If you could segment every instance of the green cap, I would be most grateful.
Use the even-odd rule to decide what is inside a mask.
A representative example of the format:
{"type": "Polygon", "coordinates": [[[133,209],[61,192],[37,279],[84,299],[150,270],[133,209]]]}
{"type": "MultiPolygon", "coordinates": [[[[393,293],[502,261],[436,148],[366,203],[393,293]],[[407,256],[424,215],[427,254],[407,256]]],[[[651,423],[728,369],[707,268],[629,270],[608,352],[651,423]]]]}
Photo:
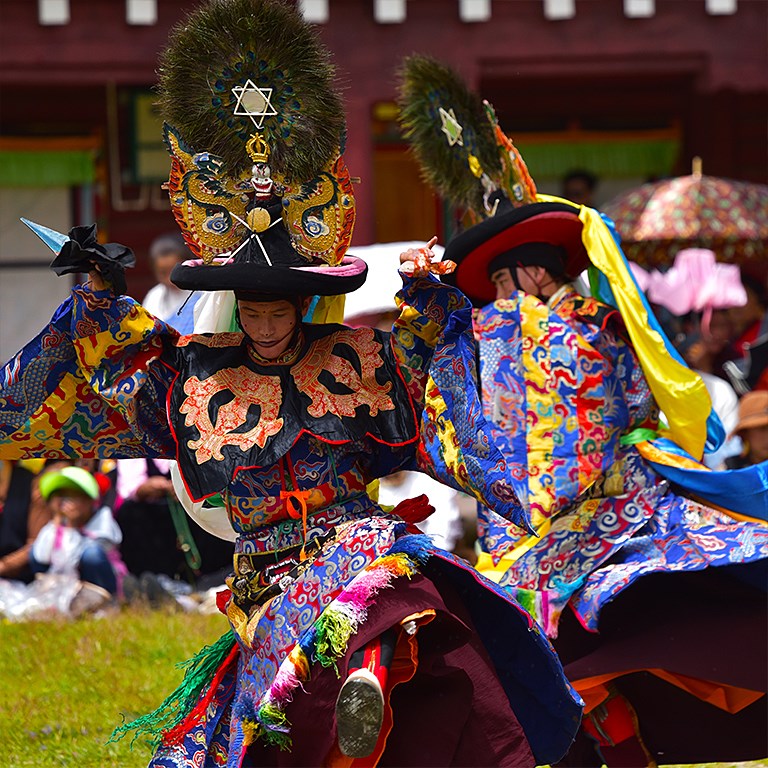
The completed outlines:
{"type": "Polygon", "coordinates": [[[42,496],[47,501],[54,492],[64,489],[74,489],[78,490],[94,500],[98,499],[100,494],[97,481],[93,475],[83,468],[71,466],[45,473],[41,476],[39,485],[42,496]]]}

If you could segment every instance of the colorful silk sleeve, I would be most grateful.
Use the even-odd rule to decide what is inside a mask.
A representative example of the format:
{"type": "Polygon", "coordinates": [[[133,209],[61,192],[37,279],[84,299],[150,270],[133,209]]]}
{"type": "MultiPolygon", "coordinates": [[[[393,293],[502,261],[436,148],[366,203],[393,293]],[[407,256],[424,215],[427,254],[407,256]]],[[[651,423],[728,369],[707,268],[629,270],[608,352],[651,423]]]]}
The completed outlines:
{"type": "Polygon", "coordinates": [[[429,366],[440,337],[453,312],[462,308],[467,300],[456,290],[441,283],[432,275],[414,278],[402,273],[403,289],[397,293],[395,300],[400,313],[393,325],[391,337],[391,347],[398,366],[404,378],[412,399],[418,404],[423,404],[429,366]]]}
{"type": "Polygon", "coordinates": [[[93,292],[77,287],[57,310],[48,326],[4,366],[0,378],[0,457],[9,459],[97,457],[175,457],[175,447],[167,422],[165,403],[173,372],[158,362],[162,355],[173,357],[176,332],[150,315],[129,297],[114,298],[107,292],[93,292]]]}
{"type": "MultiPolygon", "coordinates": [[[[516,484],[516,492],[528,507],[533,528],[539,536],[545,535],[554,516],[603,477],[610,474],[615,449],[623,432],[646,414],[653,402],[626,343],[615,334],[601,331],[603,323],[588,320],[599,308],[594,301],[584,310],[583,299],[574,293],[560,302],[554,311],[535,297],[519,293],[508,300],[498,301],[480,311],[474,321],[481,352],[481,379],[485,417],[499,428],[504,436],[497,438],[516,484]]],[[[479,515],[479,533],[483,549],[497,558],[517,546],[517,555],[538,543],[536,537],[521,538],[493,514],[481,508],[479,515]]]]}
{"type": "Polygon", "coordinates": [[[671,440],[661,437],[656,439],[637,443],[636,448],[658,473],[681,489],[688,495],[713,505],[736,519],[758,520],[768,523],[768,461],[736,470],[714,471],[697,461],[671,440]]]}
{"type": "Polygon", "coordinates": [[[404,276],[404,287],[396,299],[401,312],[392,332],[392,349],[421,418],[417,462],[419,468],[445,484],[474,496],[477,500],[520,528],[530,530],[527,513],[519,501],[504,457],[496,442],[495,428],[483,415],[475,372],[475,344],[472,332],[472,304],[458,291],[430,276],[415,279],[404,276]]]}

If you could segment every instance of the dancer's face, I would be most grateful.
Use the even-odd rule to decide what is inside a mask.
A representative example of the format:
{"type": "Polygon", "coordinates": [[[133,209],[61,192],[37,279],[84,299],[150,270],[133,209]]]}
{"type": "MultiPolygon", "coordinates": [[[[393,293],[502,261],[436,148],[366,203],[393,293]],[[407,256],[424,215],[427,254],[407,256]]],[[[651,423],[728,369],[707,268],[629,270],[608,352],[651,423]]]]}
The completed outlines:
{"type": "Polygon", "coordinates": [[[490,278],[496,288],[496,299],[509,299],[518,289],[535,296],[550,296],[558,286],[543,266],[516,266],[514,278],[510,268],[502,268],[493,273],[490,278]]]}
{"type": "Polygon", "coordinates": [[[534,266],[520,266],[516,267],[516,271],[517,281],[522,291],[528,294],[541,297],[550,295],[551,291],[548,293],[544,290],[552,281],[545,267],[532,265],[534,266]]]}
{"type": "Polygon", "coordinates": [[[505,267],[494,272],[490,277],[491,281],[494,285],[496,289],[496,298],[497,300],[510,298],[517,289],[510,269],[505,267]]]}
{"type": "Polygon", "coordinates": [[[272,302],[255,302],[238,300],[238,305],[241,325],[245,333],[251,341],[254,349],[261,357],[270,360],[276,359],[287,350],[293,337],[294,332],[300,320],[297,307],[286,299],[272,302]]]}

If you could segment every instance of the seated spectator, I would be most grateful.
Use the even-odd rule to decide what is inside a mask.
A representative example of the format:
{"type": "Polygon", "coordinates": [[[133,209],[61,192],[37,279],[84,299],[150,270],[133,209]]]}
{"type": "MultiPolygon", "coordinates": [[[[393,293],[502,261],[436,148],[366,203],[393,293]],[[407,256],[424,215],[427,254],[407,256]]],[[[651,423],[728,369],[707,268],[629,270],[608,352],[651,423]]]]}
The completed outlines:
{"type": "Polygon", "coordinates": [[[231,570],[234,545],[207,532],[188,516],[176,497],[170,477],[170,463],[167,459],[123,459],[118,461],[116,518],[123,535],[121,554],[130,574],[140,576],[145,573],[165,575],[173,579],[181,580],[201,589],[222,584],[231,570]]]}
{"type": "MultiPolygon", "coordinates": [[[[724,376],[712,373],[714,356],[724,349],[724,338],[727,330],[716,331],[707,335],[702,335],[697,331],[672,337],[676,347],[687,364],[701,376],[710,396],[713,408],[719,417],[727,436],[722,446],[714,452],[705,454],[702,462],[711,468],[716,469],[726,468],[728,460],[741,452],[741,441],[735,431],[738,418],[738,395],[730,381],[724,376]]],[[[725,312],[718,310],[713,313],[712,326],[717,329],[721,328],[721,318],[728,318],[725,312]]]]}
{"type": "Polygon", "coordinates": [[[45,460],[0,461],[0,578],[28,583],[33,579],[29,558],[31,547],[43,526],[50,521],[51,517],[47,506],[40,494],[38,480],[40,473],[45,466],[45,460]]]}
{"type": "Polygon", "coordinates": [[[707,329],[691,330],[682,346],[684,350],[683,355],[688,365],[698,371],[702,371],[727,380],[728,374],[724,366],[727,361],[733,359],[736,355],[732,342],[735,332],[731,317],[731,310],[713,310],[707,329]]]}
{"type": "Polygon", "coordinates": [[[730,310],[735,336],[734,346],[738,356],[745,356],[747,347],[768,334],[768,291],[760,280],[742,267],[741,274],[741,281],[746,291],[748,301],[742,306],[735,307],[730,310]]]}
{"type": "Polygon", "coordinates": [[[67,466],[45,472],[39,482],[40,492],[48,507],[51,519],[41,530],[31,547],[30,564],[34,572],[77,573],[82,581],[105,590],[109,595],[116,596],[118,589],[118,578],[124,571],[118,549],[122,537],[109,506],[98,506],[100,487],[94,475],[80,467],[67,466]]]}
{"type": "Polygon", "coordinates": [[[744,467],[759,463],[768,460],[768,391],[761,390],[746,393],[739,402],[739,417],[734,433],[741,437],[743,446],[741,455],[727,460],[727,466],[732,469],[744,467]]]}

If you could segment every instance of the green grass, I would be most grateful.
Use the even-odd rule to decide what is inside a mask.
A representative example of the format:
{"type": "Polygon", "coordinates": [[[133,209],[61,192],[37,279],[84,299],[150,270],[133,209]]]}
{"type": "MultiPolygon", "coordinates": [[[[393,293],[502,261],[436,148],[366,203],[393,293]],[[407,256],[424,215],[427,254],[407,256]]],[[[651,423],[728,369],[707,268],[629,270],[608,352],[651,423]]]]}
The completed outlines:
{"type": "MultiPolygon", "coordinates": [[[[131,750],[128,737],[114,744],[106,744],[122,713],[129,719],[153,710],[178,684],[183,674],[175,665],[193,655],[203,646],[216,640],[229,628],[224,617],[128,609],[101,619],[88,618],[72,622],[0,624],[0,764],[5,768],[31,768],[67,766],[82,768],[144,768],[152,754],[149,746],[137,740],[131,750]]],[[[718,768],[768,766],[768,759],[742,764],[718,764],[718,768]]]]}
{"type": "Polygon", "coordinates": [[[89,768],[146,766],[152,751],[138,740],[130,750],[130,736],[114,744],[106,744],[115,726],[121,723],[121,712],[129,719],[154,709],[178,684],[183,674],[175,665],[195,654],[202,646],[211,643],[228,629],[225,617],[127,609],[108,617],[83,619],[76,621],[14,624],[6,622],[0,624],[0,742],[2,746],[2,765],[14,768],[66,766],[89,768]]]}

